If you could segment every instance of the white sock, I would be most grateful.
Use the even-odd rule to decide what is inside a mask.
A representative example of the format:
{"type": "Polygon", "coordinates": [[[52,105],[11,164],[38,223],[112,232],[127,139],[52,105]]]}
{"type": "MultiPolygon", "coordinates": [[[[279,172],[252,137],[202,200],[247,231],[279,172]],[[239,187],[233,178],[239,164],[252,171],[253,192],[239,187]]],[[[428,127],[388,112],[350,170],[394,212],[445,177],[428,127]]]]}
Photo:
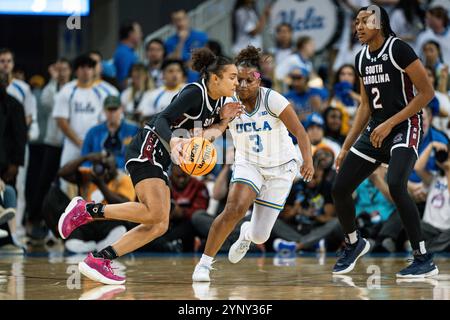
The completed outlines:
{"type": "Polygon", "coordinates": [[[348,235],[350,242],[350,244],[353,244],[357,242],[358,240],[357,236],[357,232],[355,231],[349,234],[348,235]]]}
{"type": "Polygon", "coordinates": [[[419,250],[421,254],[426,254],[427,252],[425,245],[425,243],[426,242],[422,241],[420,242],[419,243],[419,250]]]}
{"type": "Polygon", "coordinates": [[[205,265],[207,266],[211,266],[214,258],[206,255],[204,254],[202,254],[202,256],[199,262],[199,264],[205,265]]]}

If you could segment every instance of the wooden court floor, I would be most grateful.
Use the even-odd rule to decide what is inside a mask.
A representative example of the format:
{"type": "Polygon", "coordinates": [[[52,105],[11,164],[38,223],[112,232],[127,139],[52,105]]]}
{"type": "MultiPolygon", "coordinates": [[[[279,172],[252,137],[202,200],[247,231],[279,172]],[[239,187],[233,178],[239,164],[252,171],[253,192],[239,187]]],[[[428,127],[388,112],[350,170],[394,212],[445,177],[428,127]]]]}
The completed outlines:
{"type": "Polygon", "coordinates": [[[59,254],[47,257],[0,255],[0,300],[47,299],[103,299],[185,299],[189,300],[204,299],[253,299],[314,300],[337,299],[390,300],[407,299],[450,300],[450,259],[449,255],[436,257],[435,261],[440,270],[440,275],[435,278],[422,281],[397,281],[394,274],[407,264],[406,257],[391,257],[369,256],[360,260],[354,271],[347,276],[333,277],[330,271],[336,259],[334,256],[282,257],[273,256],[247,257],[236,265],[230,264],[224,255],[218,257],[210,284],[192,284],[191,275],[198,258],[191,256],[148,256],[137,255],[121,258],[115,265],[120,273],[125,273],[128,281],[122,286],[104,286],[79,275],[76,264],[85,256],[63,256],[59,254]]]}

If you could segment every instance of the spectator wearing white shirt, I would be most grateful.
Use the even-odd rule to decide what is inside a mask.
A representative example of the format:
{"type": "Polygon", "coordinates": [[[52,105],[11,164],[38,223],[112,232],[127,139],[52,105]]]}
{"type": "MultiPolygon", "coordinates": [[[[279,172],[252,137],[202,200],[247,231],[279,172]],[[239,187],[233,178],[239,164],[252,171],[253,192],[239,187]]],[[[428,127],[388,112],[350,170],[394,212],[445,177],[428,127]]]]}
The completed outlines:
{"type": "Polygon", "coordinates": [[[421,222],[423,233],[428,249],[433,252],[446,251],[450,251],[450,165],[449,144],[446,145],[438,142],[434,142],[429,144],[419,158],[414,168],[424,183],[429,189],[422,224],[421,222]],[[435,152],[436,163],[439,168],[439,173],[433,174],[426,170],[426,164],[432,152],[435,152]]]}
{"type": "Polygon", "coordinates": [[[103,68],[102,61],[103,57],[101,53],[99,51],[93,50],[88,53],[89,57],[96,62],[96,64],[94,70],[94,84],[98,86],[99,89],[104,91],[107,96],[111,95],[115,96],[119,96],[119,92],[117,88],[110,83],[102,79],[103,68]]]}
{"type": "Polygon", "coordinates": [[[438,6],[432,8],[427,11],[426,16],[426,21],[427,29],[419,34],[417,38],[416,45],[416,52],[423,54],[422,53],[422,48],[424,43],[430,40],[434,40],[440,45],[442,53],[443,62],[445,63],[450,61],[450,40],[449,19],[447,10],[442,7],[438,6]]]}
{"type": "Polygon", "coordinates": [[[60,164],[61,166],[81,155],[81,147],[85,136],[88,130],[93,126],[97,124],[104,118],[103,109],[103,102],[107,95],[105,91],[95,84],[94,78],[96,62],[87,55],[81,55],[74,60],[74,69],[77,80],[72,81],[65,85],[58,93],[55,98],[55,105],[52,115],[56,120],[59,127],[65,135],[60,164]]]}
{"type": "Polygon", "coordinates": [[[141,110],[139,110],[139,106],[142,100],[145,93],[150,92],[152,88],[151,83],[150,75],[146,67],[142,63],[137,63],[132,66],[131,71],[131,82],[130,86],[123,91],[120,97],[122,106],[124,107],[125,117],[129,120],[138,123],[141,121],[141,110]]]}
{"type": "Polygon", "coordinates": [[[259,48],[263,48],[262,35],[263,31],[270,13],[270,5],[266,6],[262,15],[259,18],[256,8],[254,0],[237,0],[234,7],[232,19],[233,37],[233,46],[232,50],[234,54],[236,54],[250,45],[259,48]]]}
{"type": "Polygon", "coordinates": [[[301,69],[303,74],[310,77],[313,72],[313,65],[311,60],[315,53],[315,42],[311,37],[307,36],[302,36],[298,38],[296,45],[297,51],[288,56],[283,62],[276,66],[275,71],[275,78],[278,80],[285,81],[291,71],[296,68],[301,69]]]}
{"type": "Polygon", "coordinates": [[[164,110],[178,93],[186,79],[186,70],[182,60],[168,59],[163,62],[162,66],[164,86],[154,90],[145,93],[139,106],[139,110],[145,120],[147,120],[154,115],[164,110]]]}

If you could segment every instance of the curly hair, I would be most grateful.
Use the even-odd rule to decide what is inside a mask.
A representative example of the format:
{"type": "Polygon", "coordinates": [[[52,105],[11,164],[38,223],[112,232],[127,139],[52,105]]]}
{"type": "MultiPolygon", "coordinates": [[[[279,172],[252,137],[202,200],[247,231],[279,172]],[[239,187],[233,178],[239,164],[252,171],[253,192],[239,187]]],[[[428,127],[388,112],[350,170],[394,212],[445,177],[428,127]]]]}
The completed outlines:
{"type": "Polygon", "coordinates": [[[248,47],[240,51],[235,59],[235,62],[237,66],[255,67],[259,70],[260,69],[261,49],[253,46],[246,46],[248,47]]]}

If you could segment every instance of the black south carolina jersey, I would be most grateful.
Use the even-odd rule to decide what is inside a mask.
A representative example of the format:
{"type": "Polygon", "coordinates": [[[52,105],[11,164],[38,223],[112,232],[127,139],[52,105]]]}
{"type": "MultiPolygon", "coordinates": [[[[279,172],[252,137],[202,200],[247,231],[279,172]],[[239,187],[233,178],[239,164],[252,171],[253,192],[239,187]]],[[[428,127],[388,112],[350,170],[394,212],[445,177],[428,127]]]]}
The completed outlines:
{"type": "Polygon", "coordinates": [[[201,82],[196,82],[186,85],[173,99],[170,105],[163,111],[155,116],[147,125],[158,134],[165,142],[169,142],[173,132],[177,136],[185,136],[185,131],[189,131],[195,128],[206,128],[220,121],[220,111],[225,102],[226,97],[222,97],[217,100],[212,100],[208,95],[206,86],[203,79],[201,82]]]}
{"type": "Polygon", "coordinates": [[[412,81],[406,73],[405,68],[418,58],[413,49],[403,41],[395,37],[391,36],[384,41],[383,47],[370,53],[368,45],[365,45],[361,51],[357,54],[355,61],[355,66],[358,74],[362,79],[372,112],[372,119],[379,123],[383,122],[402,110],[414,97],[414,91],[412,81]]]}

